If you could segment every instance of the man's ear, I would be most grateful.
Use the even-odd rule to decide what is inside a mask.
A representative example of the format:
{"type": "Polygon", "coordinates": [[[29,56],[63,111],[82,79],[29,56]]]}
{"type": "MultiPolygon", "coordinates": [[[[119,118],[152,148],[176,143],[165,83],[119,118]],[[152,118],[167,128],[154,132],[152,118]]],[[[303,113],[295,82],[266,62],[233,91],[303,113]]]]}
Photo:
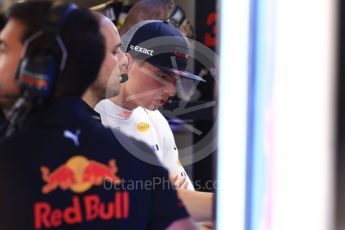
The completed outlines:
{"type": "Polygon", "coordinates": [[[133,64],[134,59],[132,57],[129,53],[125,53],[125,55],[128,61],[128,65],[126,67],[127,73],[130,71],[133,64]]]}

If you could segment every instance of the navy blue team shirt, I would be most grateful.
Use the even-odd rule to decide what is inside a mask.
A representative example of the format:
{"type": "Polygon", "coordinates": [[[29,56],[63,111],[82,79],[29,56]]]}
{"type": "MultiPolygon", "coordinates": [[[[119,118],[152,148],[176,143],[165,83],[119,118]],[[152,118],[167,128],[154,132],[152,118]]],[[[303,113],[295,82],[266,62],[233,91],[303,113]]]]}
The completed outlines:
{"type": "Polygon", "coordinates": [[[141,145],[143,150],[152,155],[151,148],[117,132],[116,137],[123,140],[121,145],[115,137],[113,131],[104,127],[96,120],[90,116],[90,107],[79,98],[70,97],[57,99],[44,108],[37,111],[32,115],[27,126],[18,133],[0,143],[0,229],[131,229],[166,229],[173,221],[189,217],[183,205],[178,199],[176,193],[168,180],[168,172],[162,167],[145,163],[136,158],[123,147],[123,141],[129,145],[141,145]]]}

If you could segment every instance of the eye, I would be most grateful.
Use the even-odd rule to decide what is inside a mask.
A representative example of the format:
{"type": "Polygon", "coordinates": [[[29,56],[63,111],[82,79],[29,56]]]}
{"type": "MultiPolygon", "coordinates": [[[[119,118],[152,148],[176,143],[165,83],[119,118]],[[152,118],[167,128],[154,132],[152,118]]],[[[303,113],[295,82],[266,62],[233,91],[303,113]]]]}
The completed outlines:
{"type": "Polygon", "coordinates": [[[121,49],[118,47],[112,51],[112,53],[114,56],[119,54],[120,52],[121,54],[121,49]]]}

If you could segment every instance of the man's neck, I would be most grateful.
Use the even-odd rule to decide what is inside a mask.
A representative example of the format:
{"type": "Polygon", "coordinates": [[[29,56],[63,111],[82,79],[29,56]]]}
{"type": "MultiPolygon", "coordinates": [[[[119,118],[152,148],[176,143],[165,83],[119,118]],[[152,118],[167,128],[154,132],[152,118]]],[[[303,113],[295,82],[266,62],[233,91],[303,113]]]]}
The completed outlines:
{"type": "Polygon", "coordinates": [[[95,108],[96,104],[100,101],[99,98],[96,97],[92,92],[92,90],[88,90],[83,94],[82,98],[85,102],[86,103],[92,108],[95,108]]]}
{"type": "Polygon", "coordinates": [[[118,96],[117,96],[110,98],[111,101],[117,105],[123,108],[131,111],[138,107],[133,101],[131,101],[127,100],[128,97],[125,92],[125,89],[123,88],[118,96]]]}

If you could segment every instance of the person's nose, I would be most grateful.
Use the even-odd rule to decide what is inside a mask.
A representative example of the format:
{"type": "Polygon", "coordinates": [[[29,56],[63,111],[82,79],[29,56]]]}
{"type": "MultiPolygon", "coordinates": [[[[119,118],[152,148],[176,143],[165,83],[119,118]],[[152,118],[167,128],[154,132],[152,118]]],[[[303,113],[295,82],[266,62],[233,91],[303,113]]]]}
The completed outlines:
{"type": "Polygon", "coordinates": [[[120,63],[119,62],[120,69],[122,74],[128,74],[128,64],[129,64],[127,56],[125,53],[121,52],[122,55],[121,56],[119,61],[120,63]]]}
{"type": "Polygon", "coordinates": [[[175,96],[176,92],[176,79],[171,80],[173,81],[168,81],[166,84],[165,89],[165,93],[169,95],[169,97],[171,97],[175,96]]]}

